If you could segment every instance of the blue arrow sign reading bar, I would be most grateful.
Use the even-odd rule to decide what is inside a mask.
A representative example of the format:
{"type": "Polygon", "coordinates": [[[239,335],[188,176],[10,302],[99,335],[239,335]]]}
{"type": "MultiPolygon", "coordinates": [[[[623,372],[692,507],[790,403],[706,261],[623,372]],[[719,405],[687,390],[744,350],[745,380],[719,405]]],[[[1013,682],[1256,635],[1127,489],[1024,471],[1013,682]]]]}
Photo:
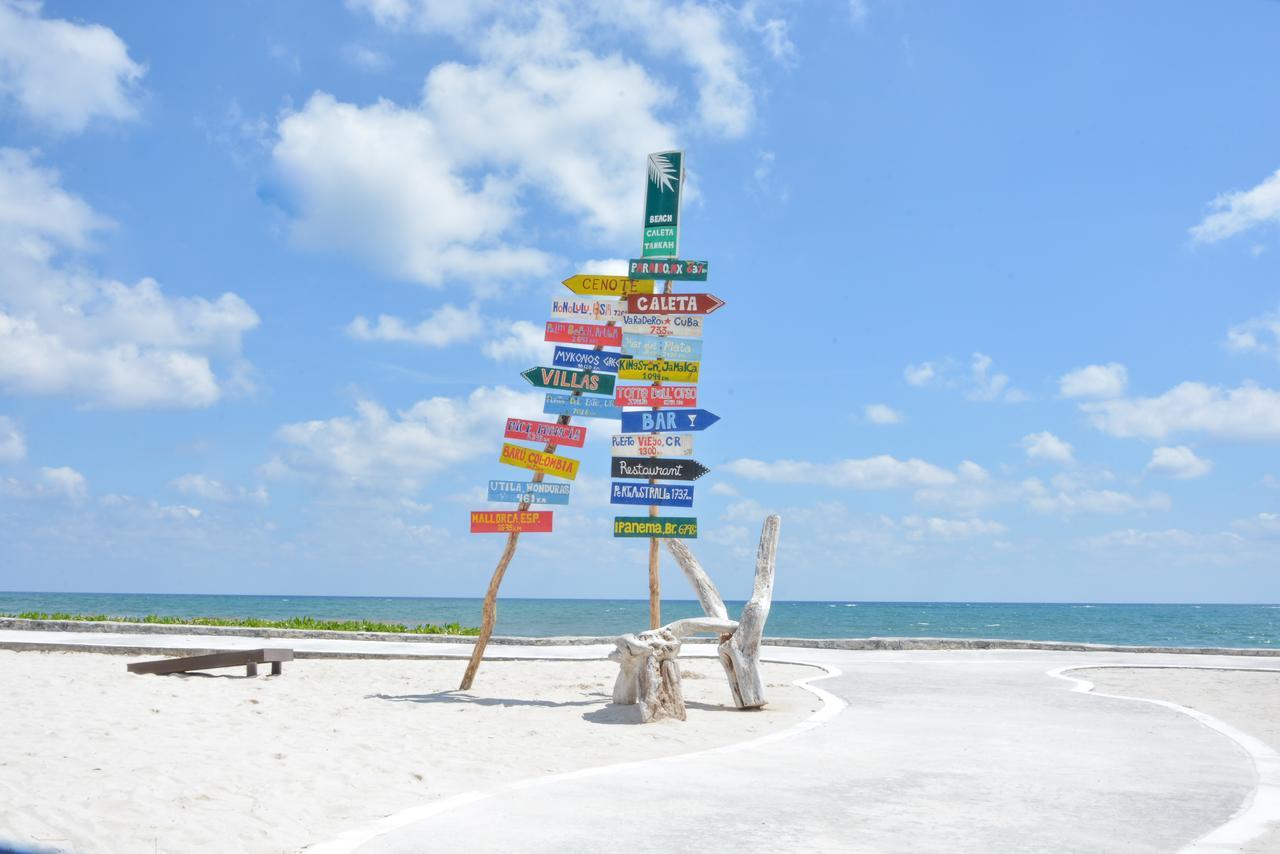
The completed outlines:
{"type": "Polygon", "coordinates": [[[556,346],[554,351],[553,366],[587,370],[591,370],[598,373],[609,373],[616,374],[618,370],[618,365],[621,355],[617,353],[561,346],[556,346]]]}
{"type": "Polygon", "coordinates": [[[625,433],[654,432],[702,431],[721,419],[715,414],[703,409],[671,409],[667,410],[632,412],[622,412],[621,417],[621,431],[625,433]]]}
{"type": "Polygon", "coordinates": [[[619,419],[623,411],[614,404],[613,398],[582,396],[574,396],[558,394],[546,394],[543,412],[547,414],[583,417],[619,419]]]}
{"type": "Polygon", "coordinates": [[[628,483],[612,482],[610,503],[619,504],[682,507],[693,507],[694,486],[660,484],[628,483]]]}

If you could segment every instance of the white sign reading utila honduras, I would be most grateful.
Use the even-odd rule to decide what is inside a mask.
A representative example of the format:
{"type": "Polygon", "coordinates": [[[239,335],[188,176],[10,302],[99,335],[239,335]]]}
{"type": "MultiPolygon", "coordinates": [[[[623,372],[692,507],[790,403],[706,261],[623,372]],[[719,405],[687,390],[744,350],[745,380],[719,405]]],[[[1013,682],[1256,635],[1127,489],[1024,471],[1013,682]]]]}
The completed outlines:
{"type": "Polygon", "coordinates": [[[644,228],[641,254],[643,258],[674,258],[678,256],[678,238],[680,195],[684,176],[682,151],[668,151],[648,155],[648,179],[646,187],[644,228]]]}

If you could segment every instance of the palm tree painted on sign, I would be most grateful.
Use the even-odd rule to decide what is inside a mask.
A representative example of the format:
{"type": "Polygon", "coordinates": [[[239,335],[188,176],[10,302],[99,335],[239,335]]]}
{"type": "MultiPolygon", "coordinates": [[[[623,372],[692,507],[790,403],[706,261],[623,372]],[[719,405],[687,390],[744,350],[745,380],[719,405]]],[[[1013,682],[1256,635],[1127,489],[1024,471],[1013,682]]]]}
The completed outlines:
{"type": "Polygon", "coordinates": [[[648,176],[650,181],[659,187],[661,191],[674,190],[674,181],[678,180],[676,168],[666,154],[649,154],[648,159],[648,176]]]}

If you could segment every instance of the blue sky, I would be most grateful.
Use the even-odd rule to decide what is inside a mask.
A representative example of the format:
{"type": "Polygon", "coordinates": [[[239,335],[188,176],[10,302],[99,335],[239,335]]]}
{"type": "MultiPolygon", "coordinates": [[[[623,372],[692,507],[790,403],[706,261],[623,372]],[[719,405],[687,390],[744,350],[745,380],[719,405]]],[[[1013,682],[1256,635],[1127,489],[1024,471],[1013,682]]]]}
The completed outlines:
{"type": "MultiPolygon", "coordinates": [[[[746,595],[763,514],[784,515],[777,593],[781,599],[1280,601],[1280,125],[1277,3],[661,2],[454,3],[404,0],[206,4],[0,3],[0,589],[480,596],[503,541],[467,533],[488,479],[518,476],[497,461],[504,418],[541,412],[519,372],[549,358],[539,332],[564,276],[612,269],[639,250],[645,153],[685,148],[690,186],[682,217],[682,255],[710,260],[709,289],[729,304],[707,321],[699,403],[724,419],[697,438],[699,555],[729,596],[746,595]]],[[[556,533],[525,536],[503,592],[525,596],[645,596],[646,543],[610,538],[608,422],[592,420],[571,507],[556,510],[556,533]]],[[[687,599],[686,583],[668,565],[663,589],[687,599]]]]}

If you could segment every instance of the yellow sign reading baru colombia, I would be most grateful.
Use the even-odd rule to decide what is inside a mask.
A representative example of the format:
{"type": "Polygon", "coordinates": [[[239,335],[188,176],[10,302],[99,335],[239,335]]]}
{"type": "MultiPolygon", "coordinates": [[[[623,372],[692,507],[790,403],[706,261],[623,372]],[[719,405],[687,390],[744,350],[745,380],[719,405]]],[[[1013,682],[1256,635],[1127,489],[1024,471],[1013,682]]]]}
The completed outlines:
{"type": "Polygon", "coordinates": [[[609,297],[624,297],[630,294],[653,294],[655,283],[651,280],[637,280],[622,276],[579,274],[563,280],[562,284],[575,293],[585,295],[609,297]]]}
{"type": "Polygon", "coordinates": [[[575,480],[581,462],[570,458],[504,442],[499,461],[502,463],[564,478],[570,480],[575,480]]]}
{"type": "Polygon", "coordinates": [[[697,383],[699,375],[700,363],[695,361],[652,360],[629,359],[625,358],[619,361],[618,379],[633,380],[683,382],[697,383]]]}

